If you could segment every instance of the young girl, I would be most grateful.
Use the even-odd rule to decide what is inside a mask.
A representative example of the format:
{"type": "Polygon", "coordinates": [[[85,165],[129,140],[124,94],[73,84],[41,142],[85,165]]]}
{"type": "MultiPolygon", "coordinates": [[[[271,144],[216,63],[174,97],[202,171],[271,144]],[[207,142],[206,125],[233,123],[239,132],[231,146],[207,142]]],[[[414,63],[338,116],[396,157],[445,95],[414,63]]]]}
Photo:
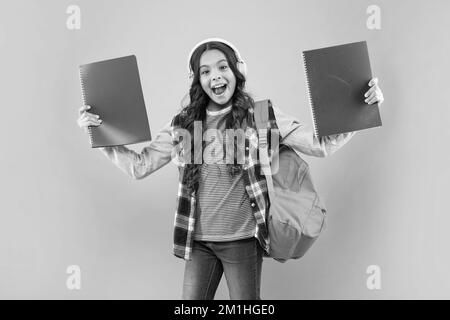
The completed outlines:
{"type": "MultiPolygon", "coordinates": [[[[260,299],[261,272],[263,257],[269,253],[266,219],[270,204],[264,175],[260,173],[249,149],[253,138],[245,135],[244,163],[237,160],[238,153],[234,152],[234,160],[224,163],[225,153],[230,150],[229,139],[223,153],[204,152],[199,161],[187,161],[179,165],[178,203],[175,217],[173,255],[186,260],[182,297],[186,299],[213,299],[223,273],[226,277],[230,299],[260,299]]],[[[182,110],[160,130],[156,137],[139,154],[123,146],[99,148],[117,166],[134,179],[141,179],[170,162],[174,155],[186,149],[184,154],[198,151],[198,145],[205,152],[212,143],[223,142],[220,138],[225,135],[225,130],[256,129],[253,113],[254,101],[244,89],[246,80],[246,66],[238,51],[231,43],[219,38],[211,38],[201,42],[194,47],[188,59],[191,83],[189,95],[182,110]],[[195,130],[199,128],[201,123],[201,143],[180,146],[179,129],[189,133],[191,137],[195,137],[195,130]]],[[[355,132],[330,136],[317,139],[311,130],[302,125],[294,118],[269,105],[269,125],[271,129],[278,129],[281,137],[280,143],[288,145],[295,150],[312,156],[323,157],[331,154],[348,142],[355,132]]],[[[81,106],[78,122],[80,127],[99,126],[101,122],[100,116],[88,112],[90,106],[81,106]]],[[[365,94],[365,102],[370,104],[383,102],[383,95],[377,84],[377,78],[373,78],[368,84],[371,88],[365,94]]],[[[232,150],[237,150],[233,137],[232,150]]],[[[194,153],[193,159],[199,159],[194,153]]]]}

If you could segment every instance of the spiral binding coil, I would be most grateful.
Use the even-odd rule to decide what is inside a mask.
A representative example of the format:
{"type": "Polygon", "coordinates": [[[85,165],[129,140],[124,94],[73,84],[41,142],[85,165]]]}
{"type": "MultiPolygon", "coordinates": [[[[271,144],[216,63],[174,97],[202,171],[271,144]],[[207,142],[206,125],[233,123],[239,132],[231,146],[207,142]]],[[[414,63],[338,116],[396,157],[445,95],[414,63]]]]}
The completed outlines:
{"type": "Polygon", "coordinates": [[[314,109],[311,93],[308,75],[308,73],[306,59],[304,51],[302,54],[304,67],[306,83],[307,87],[307,93],[313,121],[314,132],[317,138],[319,137],[318,135],[318,131],[314,109]]]}
{"type": "MultiPolygon", "coordinates": [[[[83,103],[85,105],[86,105],[86,101],[85,94],[84,85],[81,72],[82,67],[79,67],[79,76],[80,80],[81,88],[83,103]]],[[[90,140],[91,148],[93,145],[93,140],[91,128],[92,127],[88,126],[88,132],[90,140]]]]}

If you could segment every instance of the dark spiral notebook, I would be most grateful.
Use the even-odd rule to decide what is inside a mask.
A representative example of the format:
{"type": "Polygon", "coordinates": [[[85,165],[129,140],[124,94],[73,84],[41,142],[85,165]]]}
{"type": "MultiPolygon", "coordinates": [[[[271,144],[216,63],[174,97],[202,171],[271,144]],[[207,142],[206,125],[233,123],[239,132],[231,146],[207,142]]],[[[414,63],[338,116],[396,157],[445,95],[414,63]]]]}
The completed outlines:
{"type": "Polygon", "coordinates": [[[367,85],[372,77],[368,49],[365,41],[311,50],[303,51],[303,61],[305,70],[308,93],[312,116],[315,135],[319,137],[361,130],[375,127],[382,126],[378,103],[370,105],[364,102],[364,93],[371,88],[367,85]]]}
{"type": "Polygon", "coordinates": [[[89,134],[92,148],[123,145],[137,143],[151,140],[151,135],[139,74],[136,57],[133,55],[81,65],[80,64],[79,71],[84,105],[91,105],[90,113],[98,114],[103,123],[99,126],[89,126],[89,134]]]}

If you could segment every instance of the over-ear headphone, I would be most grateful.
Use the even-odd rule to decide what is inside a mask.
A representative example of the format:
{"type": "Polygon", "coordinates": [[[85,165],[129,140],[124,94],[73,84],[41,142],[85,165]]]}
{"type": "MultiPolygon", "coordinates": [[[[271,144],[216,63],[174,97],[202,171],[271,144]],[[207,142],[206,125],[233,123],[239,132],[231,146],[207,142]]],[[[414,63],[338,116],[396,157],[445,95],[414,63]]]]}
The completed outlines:
{"type": "MultiPolygon", "coordinates": [[[[232,48],[236,56],[237,60],[237,64],[236,66],[239,72],[247,79],[247,66],[236,47],[230,42],[220,38],[208,38],[203,40],[196,44],[192,50],[191,50],[187,60],[188,76],[189,87],[191,86],[194,77],[194,73],[190,65],[190,61],[193,54],[196,49],[201,45],[210,42],[214,41],[223,43],[227,45],[232,48]]],[[[181,106],[183,107],[187,106],[190,102],[190,97],[188,92],[183,98],[181,102],[181,106]]]]}
{"type": "Polygon", "coordinates": [[[189,54],[187,63],[188,67],[189,84],[191,85],[194,75],[194,73],[190,65],[190,60],[195,50],[201,45],[210,42],[214,41],[223,43],[227,45],[231,48],[232,48],[236,56],[237,60],[237,64],[236,66],[240,73],[244,75],[245,79],[247,76],[247,67],[239,52],[235,46],[229,42],[223,39],[219,38],[209,38],[204,40],[203,40],[194,46],[194,47],[189,54]]]}

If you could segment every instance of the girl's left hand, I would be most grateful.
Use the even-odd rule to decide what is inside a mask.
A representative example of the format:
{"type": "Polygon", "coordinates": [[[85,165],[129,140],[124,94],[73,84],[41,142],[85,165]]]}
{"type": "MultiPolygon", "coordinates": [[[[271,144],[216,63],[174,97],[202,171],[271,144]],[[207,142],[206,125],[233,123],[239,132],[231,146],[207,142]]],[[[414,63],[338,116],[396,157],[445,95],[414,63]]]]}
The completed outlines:
{"type": "Polygon", "coordinates": [[[370,105],[377,102],[380,106],[383,103],[384,99],[383,94],[379,86],[378,85],[378,78],[373,78],[369,81],[368,85],[371,87],[364,95],[365,99],[364,101],[370,105]]]}

